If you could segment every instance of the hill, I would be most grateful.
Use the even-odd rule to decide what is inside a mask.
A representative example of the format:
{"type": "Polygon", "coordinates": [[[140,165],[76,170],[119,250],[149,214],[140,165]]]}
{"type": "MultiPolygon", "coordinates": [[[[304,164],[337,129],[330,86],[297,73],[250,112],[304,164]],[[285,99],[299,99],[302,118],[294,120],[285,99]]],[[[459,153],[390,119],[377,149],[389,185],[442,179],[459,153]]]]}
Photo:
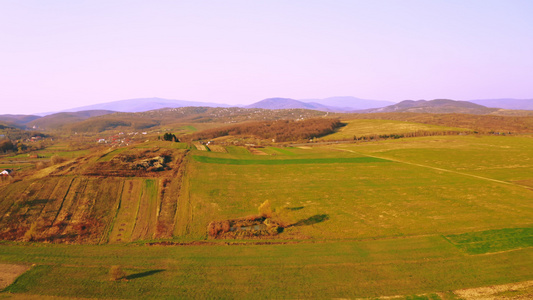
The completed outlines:
{"type": "Polygon", "coordinates": [[[73,112],[91,110],[108,110],[122,112],[140,112],[164,108],[174,108],[192,106],[221,107],[229,107],[229,105],[223,104],[177,100],[166,99],[154,97],[155,98],[141,98],[121,100],[74,108],[62,111],[65,112],[73,112]]]}
{"type": "Polygon", "coordinates": [[[499,109],[492,108],[488,108],[484,106],[465,101],[459,101],[444,99],[429,100],[431,101],[423,100],[414,101],[412,100],[406,100],[399,103],[381,108],[358,111],[362,113],[376,113],[399,112],[433,113],[452,113],[475,114],[488,114],[496,111],[499,109]]]}
{"type": "Polygon", "coordinates": [[[300,101],[288,98],[268,98],[244,107],[246,108],[251,108],[274,109],[306,109],[326,111],[330,111],[335,110],[330,107],[316,103],[307,103],[300,101]]]}
{"type": "Polygon", "coordinates": [[[268,98],[244,107],[249,108],[278,109],[307,109],[331,112],[350,112],[358,110],[374,108],[394,104],[394,102],[359,99],[354,97],[329,97],[331,98],[319,99],[313,99],[297,100],[289,98],[268,98]]]}
{"type": "Polygon", "coordinates": [[[39,118],[41,117],[34,115],[21,115],[3,114],[5,115],[0,115],[0,124],[1,124],[13,127],[21,128],[25,128],[27,123],[39,118]]]}
{"type": "Polygon", "coordinates": [[[311,99],[299,100],[303,102],[310,103],[308,102],[319,104],[330,107],[334,107],[338,109],[338,111],[350,111],[377,108],[396,104],[394,103],[396,102],[375,100],[362,99],[354,97],[348,96],[338,96],[336,97],[332,97],[321,99],[311,99]]]}
{"type": "Polygon", "coordinates": [[[59,129],[68,124],[79,122],[88,119],[92,117],[100,116],[109,114],[114,113],[114,111],[104,110],[88,110],[90,111],[70,112],[63,112],[45,116],[31,121],[27,124],[35,128],[46,129],[59,129]]]}
{"type": "Polygon", "coordinates": [[[202,107],[181,107],[179,108],[168,108],[143,112],[133,113],[126,113],[122,112],[89,118],[80,122],[76,122],[63,126],[63,129],[73,132],[99,132],[116,129],[125,130],[129,129],[138,130],[143,130],[161,125],[180,123],[235,123],[259,120],[268,121],[273,120],[288,119],[292,120],[323,116],[324,112],[300,109],[271,110],[255,108],[250,109],[234,107],[224,108],[202,107]]]}

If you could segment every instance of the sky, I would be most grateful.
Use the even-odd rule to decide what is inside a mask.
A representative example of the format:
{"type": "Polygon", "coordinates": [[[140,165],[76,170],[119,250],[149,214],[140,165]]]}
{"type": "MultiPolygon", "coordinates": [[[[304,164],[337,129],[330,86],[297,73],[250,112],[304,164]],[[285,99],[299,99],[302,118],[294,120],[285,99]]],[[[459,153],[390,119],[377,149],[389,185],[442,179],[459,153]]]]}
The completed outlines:
{"type": "Polygon", "coordinates": [[[316,99],[337,96],[351,96],[366,99],[395,101],[444,98],[458,100],[508,98],[533,99],[533,1],[527,0],[319,0],[245,0],[195,1],[161,0],[142,1],[0,0],[0,114],[24,114],[44,112],[125,99],[153,97],[181,100],[236,104],[249,104],[271,97],[284,97],[296,99],[316,99]]]}

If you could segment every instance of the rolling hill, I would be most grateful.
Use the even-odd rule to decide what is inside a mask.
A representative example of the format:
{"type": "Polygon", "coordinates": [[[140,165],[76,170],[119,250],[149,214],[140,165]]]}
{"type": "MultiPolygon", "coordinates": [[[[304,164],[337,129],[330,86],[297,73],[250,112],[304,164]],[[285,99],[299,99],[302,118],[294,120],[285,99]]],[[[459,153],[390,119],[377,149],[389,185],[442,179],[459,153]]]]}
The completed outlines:
{"type": "Polygon", "coordinates": [[[17,115],[7,114],[3,114],[5,115],[0,115],[0,124],[1,124],[12,127],[20,128],[22,129],[26,127],[26,124],[30,122],[39,118],[41,117],[34,115],[23,115],[19,114],[17,115]]]}
{"type": "Polygon", "coordinates": [[[306,109],[326,111],[332,111],[336,109],[327,106],[316,103],[307,103],[300,101],[288,98],[268,98],[244,107],[246,108],[251,108],[274,109],[306,109]]]}
{"type": "Polygon", "coordinates": [[[46,129],[57,129],[62,127],[66,125],[82,121],[93,117],[105,115],[110,114],[116,111],[102,110],[87,110],[89,111],[69,112],[63,112],[45,116],[31,121],[27,125],[35,128],[46,129]]]}
{"type": "Polygon", "coordinates": [[[499,110],[495,108],[488,108],[484,106],[465,101],[459,101],[444,99],[429,100],[431,101],[423,100],[414,101],[412,100],[406,100],[399,103],[381,108],[357,111],[361,113],[375,113],[398,112],[436,113],[452,113],[475,114],[489,114],[499,110]]]}
{"type": "Polygon", "coordinates": [[[294,109],[294,108],[315,110],[331,112],[350,112],[363,109],[367,109],[381,107],[394,104],[394,102],[386,101],[366,100],[353,97],[329,97],[331,98],[319,99],[312,99],[298,100],[287,98],[268,98],[244,107],[249,108],[278,109],[294,109]]]}
{"type": "Polygon", "coordinates": [[[229,105],[216,103],[197,102],[180,100],[175,100],[159,98],[153,97],[155,98],[141,98],[122,100],[97,104],[64,110],[63,112],[71,112],[91,110],[108,110],[122,112],[140,112],[164,108],[174,108],[192,106],[221,107],[229,107],[229,105]]]}
{"type": "Polygon", "coordinates": [[[303,102],[310,103],[308,102],[319,104],[330,107],[334,107],[340,111],[350,111],[366,109],[377,108],[395,104],[395,102],[387,101],[374,100],[362,99],[354,97],[348,96],[339,96],[335,97],[330,97],[322,99],[311,99],[299,100],[303,102]]]}

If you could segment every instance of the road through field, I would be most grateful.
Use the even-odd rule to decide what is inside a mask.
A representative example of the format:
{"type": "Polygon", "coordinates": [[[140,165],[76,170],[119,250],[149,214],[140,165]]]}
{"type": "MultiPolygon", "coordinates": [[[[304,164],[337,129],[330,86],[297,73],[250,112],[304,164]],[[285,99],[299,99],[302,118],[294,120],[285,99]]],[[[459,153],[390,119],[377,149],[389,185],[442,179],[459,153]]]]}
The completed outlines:
{"type": "Polygon", "coordinates": [[[430,169],[462,175],[484,180],[508,185],[517,186],[531,190],[531,187],[511,182],[504,181],[490,178],[461,172],[425,165],[420,164],[416,163],[403,161],[388,157],[382,157],[363,153],[347,149],[338,148],[330,147],[330,149],[348,152],[369,157],[388,160],[399,163],[411,165],[430,169]]]}

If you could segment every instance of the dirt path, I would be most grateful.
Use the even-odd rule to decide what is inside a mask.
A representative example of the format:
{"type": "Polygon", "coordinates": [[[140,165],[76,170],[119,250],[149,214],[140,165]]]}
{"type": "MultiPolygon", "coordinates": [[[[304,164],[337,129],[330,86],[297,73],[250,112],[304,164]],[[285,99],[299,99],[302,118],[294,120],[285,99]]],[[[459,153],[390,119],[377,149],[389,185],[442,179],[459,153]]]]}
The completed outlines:
{"type": "Polygon", "coordinates": [[[499,180],[481,176],[460,172],[441,168],[424,165],[416,163],[408,162],[395,159],[387,157],[383,157],[372,155],[362,153],[351,150],[331,147],[331,149],[353,153],[365,156],[374,158],[383,159],[399,163],[411,165],[426,168],[444,172],[452,173],[484,180],[498,183],[526,188],[531,190],[531,187],[524,185],[516,183],[499,180]]]}
{"type": "Polygon", "coordinates": [[[0,264],[0,291],[2,290],[14,282],[17,277],[21,275],[25,272],[30,269],[30,266],[23,265],[7,264],[0,264]]]}
{"type": "Polygon", "coordinates": [[[488,300],[507,299],[520,300],[533,299],[533,281],[525,281],[527,282],[522,282],[499,285],[484,287],[464,289],[454,291],[454,293],[463,299],[468,300],[488,300]]]}

